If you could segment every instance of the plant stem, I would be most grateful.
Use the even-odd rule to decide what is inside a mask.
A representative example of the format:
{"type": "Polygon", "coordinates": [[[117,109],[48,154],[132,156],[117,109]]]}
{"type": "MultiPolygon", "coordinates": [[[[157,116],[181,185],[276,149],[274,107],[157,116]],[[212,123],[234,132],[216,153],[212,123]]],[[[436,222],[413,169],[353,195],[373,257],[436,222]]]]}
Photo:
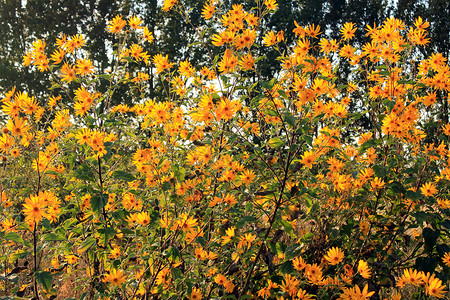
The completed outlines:
{"type": "Polygon", "coordinates": [[[35,298],[38,299],[39,299],[36,276],[37,270],[37,246],[36,235],[36,231],[37,225],[35,220],[34,224],[33,235],[33,256],[34,262],[34,288],[35,298]]]}

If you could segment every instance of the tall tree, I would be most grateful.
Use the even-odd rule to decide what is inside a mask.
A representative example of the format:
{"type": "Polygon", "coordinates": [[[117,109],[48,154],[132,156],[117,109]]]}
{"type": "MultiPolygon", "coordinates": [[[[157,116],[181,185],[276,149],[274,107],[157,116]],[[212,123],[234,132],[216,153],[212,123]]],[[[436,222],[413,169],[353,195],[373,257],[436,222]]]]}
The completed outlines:
{"type": "MultiPolygon", "coordinates": [[[[87,46],[97,64],[97,67],[104,70],[108,64],[105,26],[108,20],[118,13],[128,13],[130,6],[130,1],[104,0],[97,1],[93,0],[38,0],[16,1],[0,0],[0,93],[10,89],[15,86],[22,90],[32,91],[39,96],[46,96],[48,88],[43,79],[48,75],[44,73],[37,74],[22,66],[22,58],[32,42],[37,39],[43,39],[54,42],[60,33],[64,33],[70,36],[81,33],[87,34],[87,46]]],[[[47,45],[51,49],[53,45],[47,45]]]]}

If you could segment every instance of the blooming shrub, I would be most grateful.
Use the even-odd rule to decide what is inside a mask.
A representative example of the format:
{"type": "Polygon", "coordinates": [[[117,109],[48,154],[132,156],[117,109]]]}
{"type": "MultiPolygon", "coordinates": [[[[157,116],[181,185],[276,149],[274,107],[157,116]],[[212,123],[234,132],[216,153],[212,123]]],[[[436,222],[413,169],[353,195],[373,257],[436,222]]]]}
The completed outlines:
{"type": "MultiPolygon", "coordinates": [[[[260,33],[264,17],[278,8],[275,0],[266,0],[247,12],[240,4],[225,13],[215,1],[205,5],[202,14],[206,22],[197,39],[211,54],[209,66],[193,66],[189,61],[173,62],[163,53],[151,57],[145,49],[155,38],[138,17],[116,16],[106,27],[115,43],[110,71],[100,75],[83,47],[86,42],[82,35],[61,36],[56,42],[37,40],[24,57],[24,64],[48,74],[53,96],[43,101],[29,91],[10,90],[2,99],[2,111],[5,117],[0,143],[2,155],[1,181],[2,295],[12,297],[33,296],[40,299],[53,299],[70,277],[74,284],[70,296],[82,299],[251,298],[296,299],[440,298],[448,297],[450,250],[448,245],[450,158],[448,150],[450,127],[448,120],[449,65],[440,53],[421,58],[417,48],[427,46],[427,23],[419,18],[411,29],[394,17],[367,29],[367,44],[352,45],[357,24],[343,24],[340,41],[321,38],[321,27],[296,25],[294,46],[285,45],[283,32],[260,33]],[[281,69],[271,80],[261,79],[258,62],[268,47],[278,50],[281,69]],[[148,97],[149,67],[155,70],[166,93],[166,101],[156,101],[148,97]],[[131,90],[133,106],[112,103],[117,89],[131,90]],[[352,70],[348,78],[337,74],[340,65],[352,70]],[[207,28],[216,32],[206,36],[207,28]]],[[[165,1],[163,9],[185,13],[181,2],[165,1]]]]}

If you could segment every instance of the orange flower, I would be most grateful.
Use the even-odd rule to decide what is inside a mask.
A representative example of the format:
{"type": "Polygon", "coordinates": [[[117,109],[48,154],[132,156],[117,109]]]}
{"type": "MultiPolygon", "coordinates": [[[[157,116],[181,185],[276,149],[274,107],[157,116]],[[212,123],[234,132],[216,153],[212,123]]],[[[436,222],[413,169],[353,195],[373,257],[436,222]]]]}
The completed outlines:
{"type": "Polygon", "coordinates": [[[93,69],[92,62],[88,59],[79,59],[78,61],[77,59],[77,63],[75,67],[77,75],[78,74],[84,76],[93,73],[93,69]]]}
{"type": "Polygon", "coordinates": [[[63,67],[61,69],[61,76],[63,81],[71,82],[74,78],[75,80],[75,68],[74,68],[67,63],[64,63],[63,67]]]}
{"type": "Polygon", "coordinates": [[[447,252],[442,259],[445,264],[449,267],[450,267],[450,252],[447,252]]]}
{"type": "Polygon", "coordinates": [[[307,167],[308,168],[312,168],[313,165],[316,158],[316,154],[312,151],[306,151],[301,157],[300,163],[301,163],[307,167]]]}
{"type": "Polygon", "coordinates": [[[430,182],[426,183],[420,188],[420,189],[423,195],[426,196],[433,196],[437,191],[436,187],[430,182]]]}
{"type": "Polygon", "coordinates": [[[44,217],[46,217],[45,205],[39,196],[31,196],[25,200],[25,204],[22,206],[24,207],[22,211],[26,216],[27,219],[34,220],[37,224],[44,217]]]}
{"type": "Polygon", "coordinates": [[[353,27],[356,25],[354,23],[348,22],[344,24],[342,30],[341,28],[340,32],[343,37],[343,39],[344,41],[349,40],[353,38],[355,34],[354,34],[357,28],[353,27]]]}
{"type": "Polygon", "coordinates": [[[220,274],[219,274],[215,277],[214,281],[218,284],[221,285],[225,285],[224,284],[227,280],[227,279],[224,275],[220,274]]]}
{"type": "Polygon", "coordinates": [[[247,185],[251,183],[255,177],[255,175],[253,171],[251,170],[244,170],[242,175],[239,176],[239,177],[243,183],[247,185]]]}
{"type": "Polygon", "coordinates": [[[163,11],[167,12],[170,11],[170,10],[173,6],[177,4],[178,0],[164,0],[163,8],[162,6],[163,11]]]}
{"type": "Polygon", "coordinates": [[[305,27],[305,33],[309,36],[313,38],[317,38],[317,36],[321,34],[320,30],[320,26],[319,25],[315,26],[314,24],[310,24],[306,29],[305,27]]]}
{"type": "Polygon", "coordinates": [[[170,69],[173,65],[171,62],[170,64],[168,60],[168,56],[167,54],[164,58],[161,54],[158,54],[153,57],[153,61],[157,69],[157,73],[160,73],[166,69],[170,69]]]}
{"type": "Polygon", "coordinates": [[[202,14],[203,18],[207,20],[212,18],[214,14],[216,8],[213,4],[209,3],[205,3],[202,10],[202,14]]]}
{"type": "Polygon", "coordinates": [[[277,5],[276,0],[265,0],[264,3],[267,8],[271,10],[276,10],[278,7],[278,3],[277,5]]]}
{"type": "Polygon", "coordinates": [[[137,214],[136,218],[136,222],[139,224],[144,226],[149,224],[151,219],[149,214],[146,212],[141,212],[137,214]]]}
{"type": "Polygon", "coordinates": [[[341,263],[344,257],[344,255],[343,251],[336,247],[332,247],[334,248],[329,249],[327,253],[324,257],[331,265],[335,265],[341,263]]]}
{"type": "Polygon", "coordinates": [[[120,15],[118,15],[112,19],[107,26],[108,31],[115,34],[119,33],[126,24],[126,20],[125,22],[120,15]]]}
{"type": "Polygon", "coordinates": [[[358,271],[362,277],[367,279],[370,278],[371,274],[371,271],[366,262],[362,260],[360,260],[358,264],[358,271]]]}
{"type": "Polygon", "coordinates": [[[446,286],[442,284],[442,282],[439,278],[435,278],[435,276],[434,275],[430,275],[430,273],[425,274],[423,275],[423,279],[425,283],[425,291],[427,295],[433,296],[437,298],[444,298],[445,296],[445,291],[446,286]]]}
{"type": "Polygon", "coordinates": [[[250,70],[254,68],[254,59],[251,54],[252,53],[249,53],[242,56],[239,62],[240,67],[244,70],[250,70]]]}
{"type": "Polygon", "coordinates": [[[377,177],[373,177],[375,178],[371,181],[371,185],[374,190],[381,189],[385,186],[385,183],[381,178],[377,177]]]}
{"type": "Polygon", "coordinates": [[[195,287],[193,287],[190,297],[190,300],[198,300],[202,299],[202,295],[199,289],[195,287]]]}
{"type": "Polygon", "coordinates": [[[139,17],[133,15],[133,16],[129,18],[128,23],[130,27],[136,30],[136,29],[140,29],[143,27],[139,26],[142,22],[139,17]]]}
{"type": "Polygon", "coordinates": [[[109,271],[109,274],[106,274],[103,279],[104,282],[108,282],[112,284],[112,285],[119,286],[126,281],[126,276],[125,276],[123,271],[121,270],[120,270],[113,269],[109,271]]]}

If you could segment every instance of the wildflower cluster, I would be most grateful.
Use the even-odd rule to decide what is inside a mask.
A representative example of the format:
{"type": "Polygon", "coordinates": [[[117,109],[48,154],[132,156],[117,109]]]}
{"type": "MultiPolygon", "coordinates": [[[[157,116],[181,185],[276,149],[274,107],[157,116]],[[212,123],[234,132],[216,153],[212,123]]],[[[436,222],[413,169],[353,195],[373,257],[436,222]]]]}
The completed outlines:
{"type": "MultiPolygon", "coordinates": [[[[428,23],[418,18],[411,29],[395,17],[366,28],[367,43],[360,45],[352,42],[359,25],[346,22],[340,30],[340,40],[323,39],[320,26],[294,24],[295,40],[289,45],[282,32],[262,31],[263,18],[279,8],[275,0],[265,0],[249,11],[237,3],[227,11],[221,1],[207,1],[201,11],[204,20],[198,40],[211,56],[211,65],[196,66],[187,60],[175,62],[165,53],[149,54],[148,46],[155,38],[138,16],[115,16],[106,28],[114,42],[111,67],[102,75],[85,49],[86,41],[81,33],[70,37],[62,34],[50,48],[43,39],[33,42],[23,64],[50,75],[52,97],[42,100],[12,88],[2,99],[3,127],[0,138],[1,168],[1,238],[7,242],[2,249],[3,295],[24,294],[40,299],[59,296],[59,287],[77,277],[72,297],[139,299],[143,297],[174,298],[348,299],[410,299],[415,297],[448,298],[450,254],[449,234],[450,127],[447,116],[450,75],[447,59],[439,52],[423,58],[417,48],[426,46],[428,23]],[[261,48],[277,51],[280,71],[265,81],[261,73],[261,48]],[[151,98],[148,86],[154,79],[166,92],[164,101],[151,98]],[[33,269],[32,276],[10,276],[19,264],[21,269],[33,269]],[[124,104],[117,90],[128,91],[131,100],[124,104]],[[338,74],[339,65],[352,70],[347,78],[338,74]]],[[[163,10],[173,9],[187,15],[180,1],[164,1],[163,10]]]]}

